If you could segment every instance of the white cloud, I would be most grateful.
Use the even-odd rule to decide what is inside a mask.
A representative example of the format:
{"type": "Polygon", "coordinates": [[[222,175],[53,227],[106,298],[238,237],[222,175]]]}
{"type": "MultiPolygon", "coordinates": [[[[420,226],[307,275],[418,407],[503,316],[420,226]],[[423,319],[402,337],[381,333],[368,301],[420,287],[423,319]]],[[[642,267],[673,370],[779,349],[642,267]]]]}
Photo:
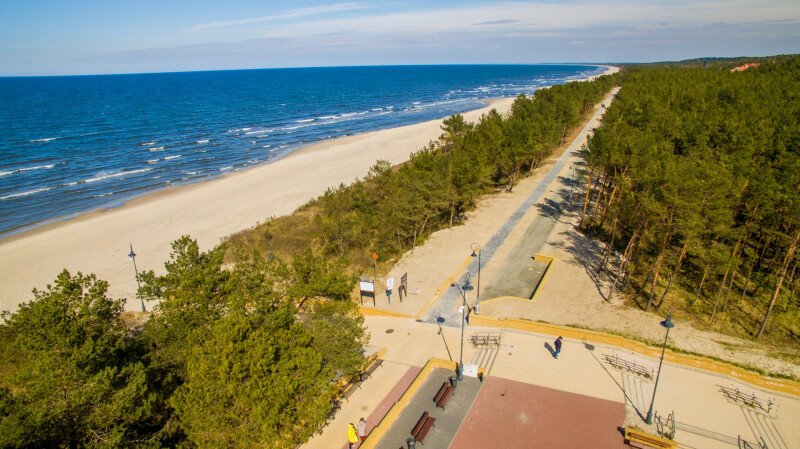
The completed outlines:
{"type": "Polygon", "coordinates": [[[254,23],[267,22],[305,17],[330,13],[358,10],[370,7],[365,3],[347,2],[313,7],[299,8],[286,11],[285,12],[273,15],[225,21],[221,21],[205,23],[192,26],[186,31],[192,31],[252,24],[254,23]]]}
{"type": "Polygon", "coordinates": [[[492,33],[497,36],[508,32],[556,30],[567,28],[606,27],[630,27],[641,28],[695,26],[707,26],[715,23],[736,24],[747,22],[766,22],[780,20],[800,20],[800,4],[794,0],[764,0],[755,5],[751,0],[661,0],[650,2],[635,0],[611,0],[600,2],[589,0],[580,0],[566,3],[496,2],[478,5],[430,8],[388,13],[375,12],[332,19],[314,18],[286,23],[270,22],[268,26],[249,29],[238,37],[243,39],[288,37],[299,38],[325,34],[339,34],[344,33],[365,36],[387,36],[408,35],[417,37],[442,33],[492,33]]]}

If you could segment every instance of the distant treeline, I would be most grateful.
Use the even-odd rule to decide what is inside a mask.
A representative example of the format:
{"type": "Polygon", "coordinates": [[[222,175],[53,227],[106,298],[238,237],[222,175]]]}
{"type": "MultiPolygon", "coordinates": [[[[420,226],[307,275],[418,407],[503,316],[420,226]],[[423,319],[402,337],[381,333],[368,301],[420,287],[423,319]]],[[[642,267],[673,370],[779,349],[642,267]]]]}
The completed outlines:
{"type": "Polygon", "coordinates": [[[233,237],[228,243],[232,253],[245,249],[265,253],[289,254],[300,248],[311,248],[329,256],[346,257],[355,270],[371,267],[370,253],[379,253],[382,261],[395,258],[424,241],[432,232],[455,224],[480,196],[498,189],[512,190],[522,177],[534,171],[565,139],[611,88],[616,80],[613,76],[604,76],[592,82],[572,82],[537,91],[534,97],[518,96],[507,118],[493,110],[476,124],[468,123],[458,114],[443,121],[441,137],[411,156],[409,161],[396,167],[379,161],[362,181],[329,190],[319,198],[308,203],[292,216],[279,218],[233,237]]]}
{"type": "Polygon", "coordinates": [[[766,331],[798,344],[800,340],[800,299],[797,294],[800,229],[800,57],[776,57],[741,72],[695,68],[630,67],[620,75],[621,91],[588,146],[586,191],[581,224],[584,229],[601,237],[607,243],[602,265],[616,274],[612,293],[623,291],[642,308],[671,309],[725,331],[761,337],[766,331]],[[618,254],[619,264],[607,265],[613,249],[618,254]]]}
{"type": "Polygon", "coordinates": [[[371,251],[378,251],[386,258],[401,254],[441,227],[452,225],[479,195],[500,188],[511,190],[520,178],[537,167],[563,140],[610,87],[613,79],[606,77],[591,83],[573,83],[539,91],[534,98],[518,97],[509,119],[492,112],[473,127],[457,115],[444,121],[442,137],[412,156],[411,161],[396,168],[379,162],[362,182],[332,189],[291,216],[274,220],[206,253],[188,236],[175,241],[164,275],[141,273],[140,298],[158,300],[156,312],[139,322],[122,313],[124,301],[107,297],[107,283],[92,276],[62,272],[50,287],[35,293],[16,313],[4,314],[0,330],[0,448],[96,447],[101,448],[136,447],[291,448],[308,439],[327,420],[344,383],[363,370],[366,333],[351,294],[356,282],[352,269],[367,266],[371,251]]]}

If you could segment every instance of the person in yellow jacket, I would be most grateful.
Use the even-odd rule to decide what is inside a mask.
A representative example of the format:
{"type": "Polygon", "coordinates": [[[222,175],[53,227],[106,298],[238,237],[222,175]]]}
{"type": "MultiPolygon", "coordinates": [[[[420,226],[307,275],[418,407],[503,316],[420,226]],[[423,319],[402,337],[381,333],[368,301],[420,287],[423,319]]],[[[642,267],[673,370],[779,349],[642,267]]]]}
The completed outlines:
{"type": "Polygon", "coordinates": [[[353,423],[349,423],[347,431],[348,437],[349,449],[354,449],[359,440],[357,433],[357,429],[353,423]]]}

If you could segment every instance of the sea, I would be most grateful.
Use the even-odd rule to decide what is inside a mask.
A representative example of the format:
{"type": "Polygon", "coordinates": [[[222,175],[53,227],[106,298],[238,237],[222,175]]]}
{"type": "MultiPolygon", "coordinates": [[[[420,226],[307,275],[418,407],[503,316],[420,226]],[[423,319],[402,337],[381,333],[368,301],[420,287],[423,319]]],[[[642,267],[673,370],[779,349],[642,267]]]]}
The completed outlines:
{"type": "Polygon", "coordinates": [[[132,198],[161,189],[198,182],[276,160],[301,147],[329,139],[422,122],[483,107],[486,99],[531,94],[539,88],[603,73],[603,67],[587,65],[450,65],[300,68],[117,75],[0,78],[0,238],[53,221],[66,219],[92,210],[119,206],[132,198]]]}

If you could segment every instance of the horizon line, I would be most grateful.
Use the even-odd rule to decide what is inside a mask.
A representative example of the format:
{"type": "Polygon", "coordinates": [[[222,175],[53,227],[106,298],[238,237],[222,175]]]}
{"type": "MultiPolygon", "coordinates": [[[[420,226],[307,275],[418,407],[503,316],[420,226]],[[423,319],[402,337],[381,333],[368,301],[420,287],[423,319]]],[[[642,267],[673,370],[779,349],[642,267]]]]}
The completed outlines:
{"type": "MultiPolygon", "coordinates": [[[[93,73],[21,75],[8,75],[0,74],[0,79],[7,78],[32,78],[110,76],[143,75],[176,74],[218,72],[273,70],[311,69],[334,68],[357,68],[380,67],[425,67],[448,66],[520,66],[553,65],[575,66],[580,65],[600,67],[655,63],[654,62],[553,62],[519,63],[456,63],[434,64],[382,64],[368,65],[364,64],[348,65],[319,65],[249,68],[217,69],[194,70],[129,72],[109,73],[93,73]]],[[[675,61],[661,61],[665,62],[677,62],[675,61]]]]}

